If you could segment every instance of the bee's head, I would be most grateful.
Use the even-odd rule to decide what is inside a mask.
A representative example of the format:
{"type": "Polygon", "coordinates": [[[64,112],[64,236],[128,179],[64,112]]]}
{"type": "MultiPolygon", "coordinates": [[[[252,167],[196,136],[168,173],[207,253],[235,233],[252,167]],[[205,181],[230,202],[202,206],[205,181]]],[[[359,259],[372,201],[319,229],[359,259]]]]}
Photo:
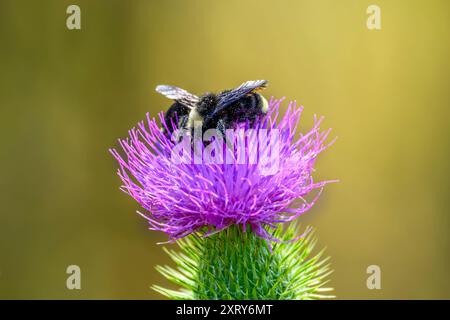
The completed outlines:
{"type": "Polygon", "coordinates": [[[217,104],[218,100],[217,95],[216,95],[212,93],[207,93],[201,97],[196,107],[196,110],[202,118],[212,113],[214,110],[217,104]]]}

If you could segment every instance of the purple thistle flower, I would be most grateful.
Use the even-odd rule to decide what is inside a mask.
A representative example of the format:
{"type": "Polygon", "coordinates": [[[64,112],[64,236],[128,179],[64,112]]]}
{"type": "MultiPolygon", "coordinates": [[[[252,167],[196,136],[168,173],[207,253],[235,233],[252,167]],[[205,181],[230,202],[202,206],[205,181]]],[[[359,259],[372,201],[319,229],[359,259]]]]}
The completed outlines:
{"type": "MultiPolygon", "coordinates": [[[[130,130],[128,138],[118,140],[126,156],[122,156],[114,149],[109,150],[120,164],[118,173],[124,184],[121,189],[133,197],[148,213],[141,215],[147,219],[151,229],[165,232],[172,241],[195,232],[202,232],[205,236],[236,224],[242,225],[244,229],[248,223],[256,234],[268,240],[277,241],[267,229],[274,228],[280,223],[292,221],[312,207],[318,198],[324,185],[332,181],[314,182],[312,176],[315,161],[318,155],[332,143],[324,144],[330,130],[320,131],[319,127],[323,118],[318,119],[314,118],[314,126],[308,133],[296,135],[303,108],[290,101],[286,113],[278,120],[280,108],[283,99],[277,100],[272,98],[269,102],[269,112],[261,122],[255,125],[251,129],[264,129],[268,132],[278,132],[277,149],[277,169],[271,174],[262,174],[260,164],[249,161],[239,162],[233,149],[231,163],[176,163],[171,156],[175,143],[162,132],[155,118],[150,118],[148,114],[146,122],[140,122],[137,127],[130,130]],[[312,199],[308,200],[309,196],[316,190],[312,199]]],[[[271,146],[261,142],[258,146],[259,160],[274,153],[271,146]]],[[[245,158],[249,160],[250,146],[247,142],[245,149],[245,158]]],[[[163,113],[159,113],[159,121],[165,126],[163,113]]],[[[240,128],[250,129],[247,123],[240,128]]],[[[208,147],[201,146],[202,152],[208,147]]]]}

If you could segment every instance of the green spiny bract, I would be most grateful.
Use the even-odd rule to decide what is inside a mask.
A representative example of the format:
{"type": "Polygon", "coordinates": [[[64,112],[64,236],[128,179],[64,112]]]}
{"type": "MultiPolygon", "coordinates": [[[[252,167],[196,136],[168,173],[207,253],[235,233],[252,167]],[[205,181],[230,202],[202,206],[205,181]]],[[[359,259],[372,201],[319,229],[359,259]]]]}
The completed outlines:
{"type": "MultiPolygon", "coordinates": [[[[156,269],[169,280],[182,287],[179,292],[154,285],[153,289],[172,299],[237,299],[241,300],[278,299],[310,299],[333,298],[325,294],[333,289],[322,287],[326,282],[325,278],[332,272],[328,263],[328,258],[322,259],[323,250],[312,256],[313,249],[316,243],[316,239],[311,231],[304,237],[296,241],[283,243],[270,243],[255,235],[248,226],[247,231],[243,231],[241,226],[232,226],[227,229],[205,238],[193,235],[177,241],[181,251],[177,252],[173,250],[164,249],[177,265],[176,269],[166,266],[157,266],[156,269]]],[[[288,240],[293,239],[298,231],[295,224],[291,224],[284,232],[280,227],[273,234],[277,239],[288,240]]]]}

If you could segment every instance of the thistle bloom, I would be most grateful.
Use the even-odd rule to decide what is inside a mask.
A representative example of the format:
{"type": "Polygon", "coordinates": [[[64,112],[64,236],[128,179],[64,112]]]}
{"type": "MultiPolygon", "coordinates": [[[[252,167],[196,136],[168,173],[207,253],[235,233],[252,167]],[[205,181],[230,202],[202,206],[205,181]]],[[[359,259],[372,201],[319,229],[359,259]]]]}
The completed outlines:
{"type": "MultiPolygon", "coordinates": [[[[268,174],[261,170],[261,163],[249,161],[253,148],[249,143],[245,143],[245,161],[240,161],[236,155],[236,149],[232,149],[231,161],[213,162],[186,162],[174,161],[173,152],[176,144],[161,131],[160,127],[166,127],[163,114],[159,114],[160,126],[155,118],[149,117],[130,130],[128,138],[119,140],[124,156],[114,149],[110,151],[119,163],[118,174],[123,182],[122,190],[132,196],[147,212],[140,214],[147,219],[150,225],[149,229],[162,231],[168,234],[170,240],[175,240],[195,232],[202,232],[205,236],[233,225],[251,226],[253,232],[266,239],[277,241],[271,234],[270,228],[274,228],[280,223],[292,221],[312,207],[321,193],[323,186],[330,181],[314,182],[312,175],[316,158],[329,144],[324,143],[330,131],[321,131],[319,127],[322,120],[314,118],[314,124],[311,130],[304,134],[296,134],[303,108],[294,102],[290,102],[284,116],[280,116],[280,107],[283,99],[277,100],[272,98],[269,102],[269,112],[259,124],[254,125],[251,129],[262,129],[269,133],[278,133],[276,144],[258,143],[258,160],[270,158],[264,165],[277,165],[268,174]]],[[[248,125],[243,125],[244,130],[250,129],[248,125]]],[[[200,150],[205,151],[208,147],[202,146],[200,150]]]]}

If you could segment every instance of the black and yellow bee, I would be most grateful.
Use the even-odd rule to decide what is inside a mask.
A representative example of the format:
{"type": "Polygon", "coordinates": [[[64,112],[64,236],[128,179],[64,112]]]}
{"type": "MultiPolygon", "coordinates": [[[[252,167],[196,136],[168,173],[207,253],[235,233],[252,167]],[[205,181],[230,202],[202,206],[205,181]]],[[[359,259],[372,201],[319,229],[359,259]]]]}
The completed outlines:
{"type": "Polygon", "coordinates": [[[267,86],[267,80],[256,80],[254,81],[248,81],[243,83],[235,89],[225,90],[217,94],[213,93],[207,93],[199,97],[190,93],[183,89],[174,86],[160,85],[156,87],[156,91],[170,99],[175,101],[170,107],[165,114],[165,121],[167,125],[167,130],[163,129],[169,137],[176,129],[187,130],[191,130],[196,126],[200,125],[204,133],[207,129],[216,129],[224,135],[227,129],[232,129],[237,123],[248,122],[251,124],[266,114],[268,110],[268,101],[258,92],[267,86]]]}

